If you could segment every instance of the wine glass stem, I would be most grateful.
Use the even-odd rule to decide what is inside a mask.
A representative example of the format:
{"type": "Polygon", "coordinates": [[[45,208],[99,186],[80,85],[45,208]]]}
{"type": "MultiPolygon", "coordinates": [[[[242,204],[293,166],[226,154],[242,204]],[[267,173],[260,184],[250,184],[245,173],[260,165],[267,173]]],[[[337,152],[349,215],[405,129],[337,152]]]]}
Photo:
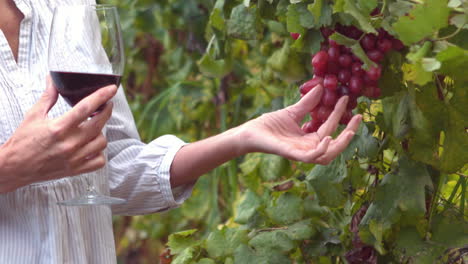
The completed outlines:
{"type": "Polygon", "coordinates": [[[95,189],[95,188],[93,184],[91,182],[90,175],[86,175],[85,178],[86,178],[87,186],[87,190],[88,192],[96,190],[95,189]]]}

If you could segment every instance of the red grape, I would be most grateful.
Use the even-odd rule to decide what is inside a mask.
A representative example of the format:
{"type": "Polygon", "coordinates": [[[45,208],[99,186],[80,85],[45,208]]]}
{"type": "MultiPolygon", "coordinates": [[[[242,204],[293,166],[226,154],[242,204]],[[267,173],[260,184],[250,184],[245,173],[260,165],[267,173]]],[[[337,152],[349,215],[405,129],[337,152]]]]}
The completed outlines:
{"type": "Polygon", "coordinates": [[[380,97],[381,95],[381,89],[379,87],[375,87],[373,90],[373,93],[371,97],[372,98],[376,99],[380,97]]]}
{"type": "Polygon", "coordinates": [[[336,104],[337,100],[337,94],[334,92],[327,89],[326,88],[321,99],[321,102],[323,105],[332,107],[336,104]]]}
{"type": "Polygon", "coordinates": [[[338,60],[340,56],[340,48],[336,46],[331,46],[328,51],[328,56],[330,61],[338,61],[338,60]]]}
{"type": "Polygon", "coordinates": [[[351,94],[349,97],[347,105],[347,109],[352,109],[356,108],[357,104],[357,96],[351,94]]]}
{"type": "Polygon", "coordinates": [[[314,75],[317,76],[324,77],[327,71],[327,68],[314,68],[314,75]]]}
{"type": "Polygon", "coordinates": [[[314,77],[314,78],[306,82],[300,86],[300,93],[302,94],[306,94],[311,90],[318,85],[323,83],[323,78],[319,77],[314,77]]]}
{"type": "Polygon", "coordinates": [[[328,60],[328,56],[327,52],[323,51],[318,51],[313,57],[311,63],[314,68],[326,68],[328,60]]]}
{"type": "Polygon", "coordinates": [[[310,115],[313,120],[318,120],[318,109],[321,107],[319,106],[316,107],[312,110],[311,115],[310,115]]]}
{"type": "Polygon", "coordinates": [[[334,30],[330,29],[331,28],[322,27],[320,30],[322,34],[322,35],[324,38],[328,38],[330,36],[334,33],[334,30]]]}
{"type": "Polygon", "coordinates": [[[315,132],[319,129],[322,124],[320,121],[313,119],[313,120],[306,122],[303,126],[303,131],[306,133],[311,133],[315,132]]]}
{"type": "Polygon", "coordinates": [[[377,86],[378,82],[379,81],[373,80],[371,80],[367,74],[367,71],[366,74],[363,75],[362,78],[365,85],[370,86],[368,85],[373,86],[377,86]]]}
{"type": "Polygon", "coordinates": [[[377,6],[370,14],[371,16],[375,16],[380,15],[380,10],[377,6]]]}
{"type": "Polygon", "coordinates": [[[333,40],[329,40],[329,45],[332,47],[339,47],[340,46],[337,42],[333,40]]]}
{"type": "Polygon", "coordinates": [[[378,49],[384,53],[385,53],[391,50],[392,48],[392,41],[388,39],[379,39],[377,43],[378,49]]]}
{"type": "Polygon", "coordinates": [[[341,53],[344,54],[351,54],[352,52],[351,48],[343,45],[341,47],[341,53]]]}
{"type": "Polygon", "coordinates": [[[325,122],[328,118],[330,115],[332,111],[332,108],[322,105],[317,109],[317,117],[318,121],[325,122]]]}
{"type": "Polygon", "coordinates": [[[372,85],[367,85],[369,86],[365,86],[362,92],[362,93],[365,97],[372,98],[374,93],[374,90],[376,86],[372,85]]]}
{"type": "Polygon", "coordinates": [[[348,87],[344,85],[340,85],[337,90],[338,97],[346,96],[350,95],[350,92],[348,87]]]}
{"type": "Polygon", "coordinates": [[[352,26],[349,31],[348,37],[349,36],[351,38],[356,40],[360,38],[363,33],[363,32],[354,26],[352,26]]]}
{"type": "Polygon", "coordinates": [[[347,125],[351,119],[352,119],[353,115],[352,111],[348,109],[346,112],[344,112],[340,120],[340,124],[347,125]]]}
{"type": "Polygon", "coordinates": [[[357,62],[362,63],[361,59],[354,54],[351,55],[351,56],[354,62],[357,62]]]}
{"type": "Polygon", "coordinates": [[[363,86],[363,81],[360,77],[356,76],[352,76],[349,82],[349,89],[352,94],[359,95],[361,94],[361,90],[363,86]]]}
{"type": "Polygon", "coordinates": [[[404,48],[404,44],[399,40],[397,39],[393,39],[392,41],[392,45],[393,49],[396,49],[394,50],[399,51],[403,49],[404,48]]]}
{"type": "Polygon", "coordinates": [[[367,77],[371,80],[378,81],[381,76],[381,70],[380,66],[376,66],[378,67],[370,67],[370,68],[366,73],[367,77]]]}
{"type": "Polygon", "coordinates": [[[340,56],[338,60],[340,65],[341,65],[341,66],[346,68],[351,66],[352,62],[352,57],[350,55],[344,54],[340,56]]]}
{"type": "Polygon", "coordinates": [[[328,64],[327,69],[327,73],[332,74],[338,75],[336,74],[338,74],[340,69],[339,65],[335,62],[330,61],[328,64]]]}
{"type": "Polygon", "coordinates": [[[378,39],[382,39],[390,37],[389,36],[388,32],[385,29],[381,28],[380,28],[376,31],[378,31],[378,39]]]}
{"type": "Polygon", "coordinates": [[[367,56],[373,61],[377,63],[381,61],[383,58],[384,57],[382,52],[376,49],[375,49],[367,52],[367,56]]]}
{"type": "Polygon", "coordinates": [[[325,88],[331,91],[335,91],[337,87],[338,83],[337,77],[336,76],[331,74],[327,74],[324,79],[323,84],[325,88]]]}
{"type": "Polygon", "coordinates": [[[351,71],[352,75],[359,76],[363,76],[365,72],[364,71],[362,68],[362,63],[356,62],[354,62],[351,67],[351,71]]]}
{"type": "Polygon", "coordinates": [[[346,69],[341,69],[338,74],[338,81],[344,84],[349,82],[349,81],[351,77],[351,71],[350,71],[346,69]]]}
{"type": "Polygon", "coordinates": [[[367,34],[362,38],[361,42],[360,42],[362,47],[366,50],[371,50],[375,48],[375,45],[376,39],[375,35],[371,34],[367,34]]]}
{"type": "Polygon", "coordinates": [[[301,35],[302,34],[296,33],[290,33],[290,36],[295,40],[297,40],[301,35]]]}
{"type": "Polygon", "coordinates": [[[320,43],[321,47],[320,45],[320,50],[323,51],[327,52],[328,48],[328,43],[325,41],[324,41],[320,43]]]}

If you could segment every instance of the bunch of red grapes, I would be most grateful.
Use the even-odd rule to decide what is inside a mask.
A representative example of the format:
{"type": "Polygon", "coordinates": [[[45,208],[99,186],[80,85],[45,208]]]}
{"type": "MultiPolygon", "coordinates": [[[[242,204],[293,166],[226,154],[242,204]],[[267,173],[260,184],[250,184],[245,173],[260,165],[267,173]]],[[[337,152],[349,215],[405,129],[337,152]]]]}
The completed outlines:
{"type": "MultiPolygon", "coordinates": [[[[383,29],[379,29],[377,35],[373,34],[365,34],[360,30],[353,26],[336,25],[335,29],[327,28],[320,29],[325,40],[322,44],[321,50],[312,56],[311,62],[314,72],[313,78],[300,86],[301,97],[312,90],[316,85],[320,84],[325,88],[319,105],[313,109],[311,113],[312,119],[304,125],[304,131],[308,133],[314,132],[327,120],[339,98],[343,96],[349,96],[347,108],[340,121],[341,124],[347,124],[351,119],[353,115],[352,111],[357,105],[357,101],[358,97],[363,96],[374,99],[381,97],[381,90],[378,85],[378,81],[381,77],[382,67],[379,63],[383,60],[385,54],[392,50],[400,50],[404,48],[403,43],[396,39],[383,29]],[[362,68],[363,62],[353,53],[350,48],[339,44],[329,38],[335,31],[348,37],[356,40],[360,40],[360,45],[366,53],[370,60],[376,63],[376,66],[370,67],[367,71],[362,68]]],[[[290,34],[294,38],[300,36],[290,34]]]]}

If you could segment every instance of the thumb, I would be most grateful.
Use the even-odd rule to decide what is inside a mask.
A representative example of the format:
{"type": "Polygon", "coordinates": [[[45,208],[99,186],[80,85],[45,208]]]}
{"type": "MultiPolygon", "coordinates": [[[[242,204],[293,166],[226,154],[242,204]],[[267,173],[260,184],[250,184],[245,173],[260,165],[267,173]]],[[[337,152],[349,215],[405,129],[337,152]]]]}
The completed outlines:
{"type": "Polygon", "coordinates": [[[53,83],[52,79],[49,74],[48,76],[47,74],[46,81],[46,88],[42,95],[35,105],[33,107],[31,110],[32,114],[37,114],[43,117],[47,116],[47,114],[57,101],[58,97],[58,93],[53,83]]]}

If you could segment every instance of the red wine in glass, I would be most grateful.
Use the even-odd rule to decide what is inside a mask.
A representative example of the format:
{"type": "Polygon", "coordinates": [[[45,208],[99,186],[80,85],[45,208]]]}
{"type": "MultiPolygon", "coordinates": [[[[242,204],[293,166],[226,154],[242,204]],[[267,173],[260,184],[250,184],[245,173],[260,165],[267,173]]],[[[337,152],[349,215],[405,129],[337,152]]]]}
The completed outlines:
{"type": "MultiPolygon", "coordinates": [[[[113,85],[120,86],[121,77],[120,75],[108,74],[80,73],[72,72],[50,71],[50,74],[57,89],[59,93],[66,101],[69,105],[73,106],[75,105],[84,98],[101,88],[109,85],[113,85]]],[[[101,106],[98,111],[102,110],[103,106],[101,106]]]]}

